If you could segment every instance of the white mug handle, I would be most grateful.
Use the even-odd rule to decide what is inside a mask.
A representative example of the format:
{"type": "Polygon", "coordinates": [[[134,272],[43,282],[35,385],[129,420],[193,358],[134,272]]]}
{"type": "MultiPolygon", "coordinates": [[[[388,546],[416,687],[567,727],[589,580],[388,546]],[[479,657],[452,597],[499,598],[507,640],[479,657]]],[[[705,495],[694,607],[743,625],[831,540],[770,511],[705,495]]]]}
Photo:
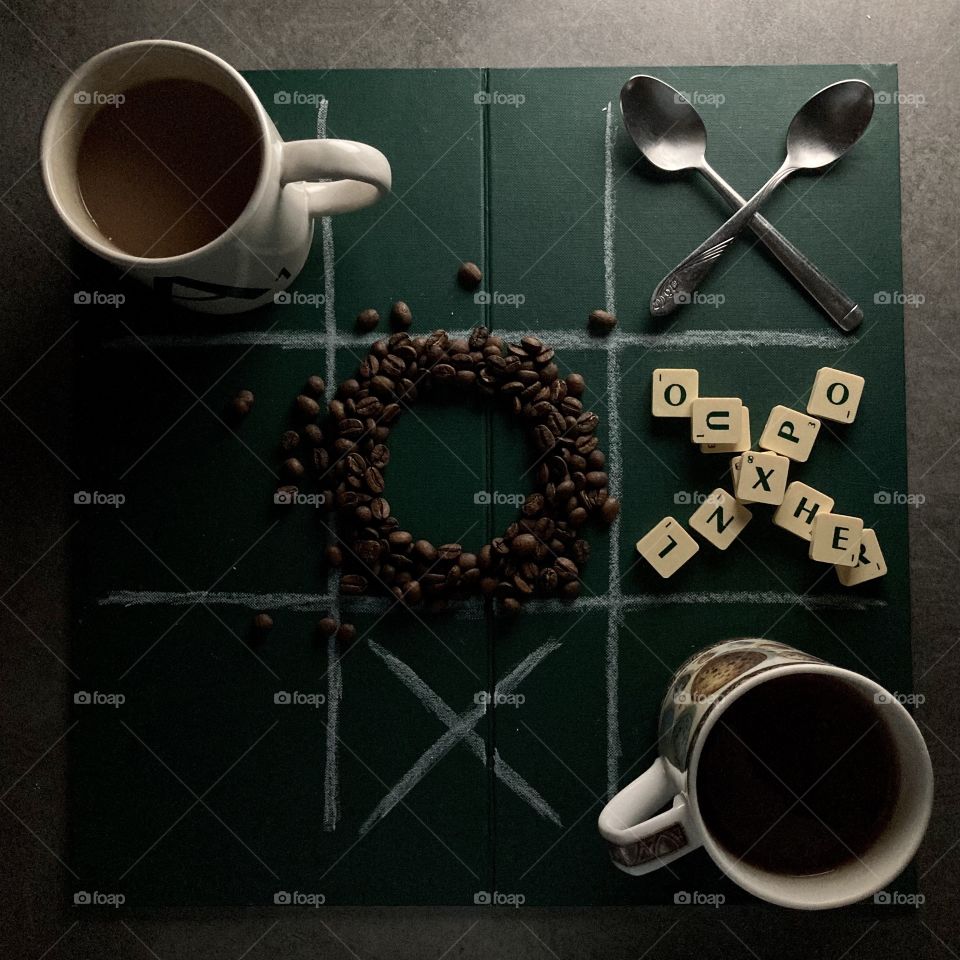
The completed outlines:
{"type": "Polygon", "coordinates": [[[284,142],[282,151],[281,185],[301,182],[307,196],[308,213],[313,217],[321,217],[356,210],[370,205],[390,192],[392,179],[389,161],[380,151],[366,144],[347,140],[317,139],[284,142]],[[328,180],[321,183],[311,182],[319,179],[328,180]]]}
{"type": "Polygon", "coordinates": [[[618,868],[633,875],[650,873],[700,846],[702,841],[698,830],[692,820],[685,795],[677,793],[667,774],[666,761],[660,756],[648,770],[613,797],[602,810],[598,822],[599,831],[608,842],[611,859],[618,868]],[[653,815],[672,798],[672,807],[660,814],[653,815]]]}

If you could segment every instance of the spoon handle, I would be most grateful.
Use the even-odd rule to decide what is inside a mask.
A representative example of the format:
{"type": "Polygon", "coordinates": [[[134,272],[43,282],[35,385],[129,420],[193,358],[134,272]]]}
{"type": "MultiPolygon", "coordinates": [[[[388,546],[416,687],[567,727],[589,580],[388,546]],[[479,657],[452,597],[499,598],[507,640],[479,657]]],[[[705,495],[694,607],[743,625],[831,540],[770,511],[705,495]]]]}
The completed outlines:
{"type": "MultiPolygon", "coordinates": [[[[780,262],[834,323],[845,332],[851,332],[859,326],[863,318],[863,311],[847,294],[833,283],[818,267],[761,215],[757,214],[746,225],[780,262]]],[[[734,210],[744,205],[746,200],[706,162],[699,168],[709,182],[734,210]]]]}
{"type": "Polygon", "coordinates": [[[650,311],[655,316],[665,316],[672,313],[681,305],[689,302],[700,283],[777,186],[796,169],[786,161],[753,197],[671,271],[656,287],[650,301],[650,311]]]}

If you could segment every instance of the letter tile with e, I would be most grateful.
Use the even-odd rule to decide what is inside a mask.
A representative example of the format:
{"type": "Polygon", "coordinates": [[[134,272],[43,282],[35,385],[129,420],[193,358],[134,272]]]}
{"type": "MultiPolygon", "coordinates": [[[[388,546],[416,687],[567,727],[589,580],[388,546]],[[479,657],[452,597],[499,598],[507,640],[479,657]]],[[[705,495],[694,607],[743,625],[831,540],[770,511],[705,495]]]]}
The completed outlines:
{"type": "Polygon", "coordinates": [[[834,499],[819,491],[799,481],[793,481],[788,485],[782,502],[773,515],[773,523],[808,541],[812,539],[814,518],[820,513],[830,513],[835,503],[834,499]]]}
{"type": "Polygon", "coordinates": [[[842,586],[851,587],[884,576],[887,572],[887,567],[875,532],[871,529],[863,529],[858,559],[856,566],[849,566],[835,565],[835,569],[842,586]]]}
{"type": "Polygon", "coordinates": [[[721,398],[699,398],[693,401],[691,408],[691,440],[696,443],[739,443],[742,429],[742,402],[739,398],[723,397],[721,398]]]}
{"type": "Polygon", "coordinates": [[[852,423],[857,414],[865,383],[864,377],[833,368],[826,367],[818,369],[806,409],[808,413],[814,416],[843,423],[852,423]]]}
{"type": "Polygon", "coordinates": [[[665,579],[670,577],[698,552],[699,546],[675,518],[668,516],[662,520],[636,543],[637,552],[665,579]]]}
{"type": "Polygon", "coordinates": [[[652,380],[652,414],[656,417],[685,418],[690,417],[692,402],[698,398],[699,374],[697,369],[675,368],[658,368],[653,371],[652,380]]]}
{"type": "Polygon", "coordinates": [[[743,404],[741,416],[741,430],[739,440],[735,443],[700,443],[700,452],[705,454],[720,453],[741,453],[750,450],[752,443],[749,408],[743,404]]]}
{"type": "Polygon", "coordinates": [[[829,513],[818,513],[813,523],[813,534],[810,544],[809,555],[811,559],[840,566],[855,567],[858,562],[863,529],[863,520],[856,517],[829,513]]]}
{"type": "Polygon", "coordinates": [[[790,460],[778,454],[764,451],[743,453],[736,492],[737,499],[743,502],[764,503],[774,505],[782,503],[786,489],[790,460]]]}
{"type": "Polygon", "coordinates": [[[752,519],[752,513],[730,494],[721,488],[716,488],[689,518],[689,526],[720,550],[726,550],[752,519]]]}
{"type": "Polygon", "coordinates": [[[759,441],[759,446],[764,449],[773,451],[798,462],[807,462],[821,425],[819,420],[782,405],[776,405],[771,411],[759,441]]]}

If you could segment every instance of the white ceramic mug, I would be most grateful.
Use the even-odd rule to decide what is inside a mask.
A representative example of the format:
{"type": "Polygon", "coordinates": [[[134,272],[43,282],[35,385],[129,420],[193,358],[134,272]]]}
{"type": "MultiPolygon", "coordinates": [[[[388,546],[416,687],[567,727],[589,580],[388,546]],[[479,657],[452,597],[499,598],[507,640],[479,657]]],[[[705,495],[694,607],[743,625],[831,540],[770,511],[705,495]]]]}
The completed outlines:
{"type": "Polygon", "coordinates": [[[599,832],[608,841],[612,863],[631,875],[644,875],[702,846],[727,877],[758,897],[780,905],[804,909],[822,909],[854,903],[882,889],[902,872],[917,850],[929,820],[933,795],[933,775],[928,751],[918,727],[899,699],[871,680],[780,643],[759,639],[735,639],[707,648],[686,661],[675,674],[662,704],[659,722],[659,755],[653,766],[611,799],[599,816],[599,832]],[[901,777],[889,823],[869,849],[827,873],[801,876],[766,871],[735,857],[714,839],[701,817],[697,792],[698,763],[710,732],[727,708],[750,690],[777,677],[800,673],[826,675],[846,683],[875,705],[878,720],[885,724],[896,752],[901,777]]]}
{"type": "Polygon", "coordinates": [[[48,195],[62,220],[80,243],[180,305],[211,313],[232,313],[252,309],[269,301],[292,282],[308,258],[315,218],[363,208],[390,192],[392,171],[384,154],[370,146],[352,141],[324,139],[284,142],[248,82],[224,60],[196,46],[168,40],[143,40],[115,46],[91,58],[74,73],[58,93],[47,115],[41,138],[41,169],[48,195]],[[206,245],[180,255],[157,258],[130,256],[99,231],[84,205],[77,182],[77,154],[84,130],[105,97],[114,97],[144,82],[163,79],[192,80],[208,85],[231,99],[254,121],[260,132],[260,173],[248,203],[233,224],[206,245]]]}

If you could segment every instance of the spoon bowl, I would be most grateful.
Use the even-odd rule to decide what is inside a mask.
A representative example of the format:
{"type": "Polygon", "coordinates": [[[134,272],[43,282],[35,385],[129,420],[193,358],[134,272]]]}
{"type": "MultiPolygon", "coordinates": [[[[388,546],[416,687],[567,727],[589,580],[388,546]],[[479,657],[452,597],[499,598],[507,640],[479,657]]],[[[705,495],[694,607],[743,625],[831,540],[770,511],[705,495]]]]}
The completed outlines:
{"type": "Polygon", "coordinates": [[[862,80],[852,79],[832,84],[817,92],[798,111],[791,122],[787,136],[787,165],[797,169],[816,169],[838,160],[860,139],[870,122],[874,108],[874,95],[871,86],[862,80]]]}
{"type": "Polygon", "coordinates": [[[669,85],[652,76],[638,75],[627,80],[620,92],[620,109],[626,127],[638,149],[653,165],[663,170],[675,172],[692,168],[700,168],[705,162],[707,132],[699,113],[679,92],[669,85]]]}

